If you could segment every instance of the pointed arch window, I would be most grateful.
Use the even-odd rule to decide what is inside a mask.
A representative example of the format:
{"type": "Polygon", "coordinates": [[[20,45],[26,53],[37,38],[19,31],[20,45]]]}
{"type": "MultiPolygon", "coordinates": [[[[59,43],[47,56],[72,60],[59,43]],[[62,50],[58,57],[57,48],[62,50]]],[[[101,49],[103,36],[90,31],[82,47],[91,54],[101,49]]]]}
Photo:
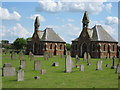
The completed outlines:
{"type": "Polygon", "coordinates": [[[50,44],[50,49],[52,49],[52,44],[50,44]]]}
{"type": "Polygon", "coordinates": [[[60,45],[60,51],[62,49],[62,45],[60,45]]]}
{"type": "Polygon", "coordinates": [[[115,46],[113,44],[112,49],[114,51],[115,46]]]}
{"type": "Polygon", "coordinates": [[[106,51],[106,45],[104,43],[104,51],[106,51]]]}

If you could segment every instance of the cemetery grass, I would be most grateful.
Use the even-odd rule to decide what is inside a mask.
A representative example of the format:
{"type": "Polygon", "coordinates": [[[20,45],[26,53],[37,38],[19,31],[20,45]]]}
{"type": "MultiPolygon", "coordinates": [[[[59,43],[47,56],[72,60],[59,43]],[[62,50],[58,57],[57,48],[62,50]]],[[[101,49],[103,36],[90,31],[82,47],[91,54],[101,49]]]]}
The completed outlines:
{"type": "MultiPolygon", "coordinates": [[[[34,71],[34,61],[30,61],[27,54],[26,56],[25,54],[26,64],[26,68],[24,69],[25,73],[24,81],[22,81],[18,82],[16,76],[10,76],[2,77],[2,88],[118,88],[118,76],[115,72],[115,69],[110,69],[110,67],[105,67],[106,64],[110,64],[111,67],[112,63],[112,59],[109,60],[105,59],[92,59],[91,61],[92,65],[88,66],[87,63],[87,61],[83,61],[82,57],[81,59],[80,57],[80,62],[77,64],[75,62],[75,58],[72,58],[72,61],[73,59],[75,65],[76,65],[84,64],[85,70],[84,72],[78,70],[80,69],[76,68],[73,68],[71,73],[64,73],[65,69],[65,59],[58,56],[53,56],[55,57],[48,59],[50,60],[45,61],[43,57],[35,57],[35,60],[40,60],[42,65],[42,69],[46,69],[47,70],[47,74],[43,75],[40,74],[40,71],[34,71]],[[103,60],[103,70],[101,71],[96,71],[96,62],[99,60],[103,60]],[[59,66],[57,67],[50,66],[55,62],[59,62],[59,66]],[[33,77],[35,76],[39,76],[41,78],[36,80],[33,77]]],[[[12,66],[17,68],[15,69],[18,70],[19,64],[19,58],[18,58],[15,60],[11,60],[10,58],[10,54],[7,54],[2,56],[2,64],[5,63],[12,63],[12,66]]],[[[117,65],[118,60],[117,58],[115,62],[117,65]]]]}

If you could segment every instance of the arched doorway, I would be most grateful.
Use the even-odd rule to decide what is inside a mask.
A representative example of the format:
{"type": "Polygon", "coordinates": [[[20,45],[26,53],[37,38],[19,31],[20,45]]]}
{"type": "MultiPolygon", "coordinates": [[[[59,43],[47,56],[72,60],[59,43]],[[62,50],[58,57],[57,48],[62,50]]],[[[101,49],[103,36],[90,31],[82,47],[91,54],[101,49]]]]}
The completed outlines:
{"type": "Polygon", "coordinates": [[[82,52],[82,57],[83,57],[85,52],[87,52],[87,44],[85,42],[82,46],[82,50],[81,48],[82,52]]]}
{"type": "Polygon", "coordinates": [[[54,55],[56,55],[57,49],[56,51],[57,46],[55,44],[54,51],[54,55]]]}

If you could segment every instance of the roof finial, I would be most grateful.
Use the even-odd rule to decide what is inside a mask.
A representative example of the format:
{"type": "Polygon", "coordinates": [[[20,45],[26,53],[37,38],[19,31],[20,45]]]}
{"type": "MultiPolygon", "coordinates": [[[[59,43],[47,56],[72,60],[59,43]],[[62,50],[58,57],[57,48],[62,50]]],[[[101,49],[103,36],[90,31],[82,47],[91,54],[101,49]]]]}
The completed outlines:
{"type": "Polygon", "coordinates": [[[35,24],[34,22],[35,31],[37,31],[38,30],[40,25],[39,21],[39,17],[37,16],[36,15],[35,24]]]}
{"type": "Polygon", "coordinates": [[[83,23],[83,27],[88,27],[89,20],[88,13],[89,12],[85,11],[82,22],[83,23]]]}

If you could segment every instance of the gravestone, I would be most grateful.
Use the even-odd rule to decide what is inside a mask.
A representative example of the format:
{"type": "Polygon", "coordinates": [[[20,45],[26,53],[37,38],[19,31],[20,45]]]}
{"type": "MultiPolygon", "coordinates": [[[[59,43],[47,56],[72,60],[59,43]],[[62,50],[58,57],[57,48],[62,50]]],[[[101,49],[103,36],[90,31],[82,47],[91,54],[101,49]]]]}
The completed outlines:
{"type": "Polygon", "coordinates": [[[54,66],[59,66],[59,62],[55,62],[51,65],[54,66]]]}
{"type": "Polygon", "coordinates": [[[49,56],[47,52],[44,52],[44,60],[48,60],[49,58],[49,56]]]}
{"type": "Polygon", "coordinates": [[[83,61],[86,61],[87,59],[87,53],[85,52],[84,54],[83,61]]]}
{"type": "Polygon", "coordinates": [[[120,74],[120,62],[118,65],[117,63],[116,73],[120,74]]]}
{"type": "Polygon", "coordinates": [[[28,57],[30,57],[30,61],[34,60],[34,54],[32,54],[28,57]]]}
{"type": "Polygon", "coordinates": [[[76,62],[77,64],[80,60],[80,59],[77,54],[75,58],[76,62]]]}
{"type": "Polygon", "coordinates": [[[80,65],[80,71],[84,71],[84,65],[80,65]]]}
{"type": "Polygon", "coordinates": [[[23,69],[24,68],[26,67],[26,60],[20,60],[20,66],[21,64],[23,69]]]}
{"type": "Polygon", "coordinates": [[[24,59],[23,53],[21,51],[19,54],[19,58],[20,60],[24,59]]]}
{"type": "Polygon", "coordinates": [[[91,65],[91,61],[90,63],[91,57],[89,53],[88,54],[87,62],[88,64],[86,65],[91,65]]]}
{"type": "Polygon", "coordinates": [[[108,60],[110,56],[108,52],[107,57],[108,60]]]}
{"type": "Polygon", "coordinates": [[[106,67],[110,67],[110,65],[108,64],[106,64],[106,67]]]}
{"type": "Polygon", "coordinates": [[[102,70],[102,61],[98,61],[96,66],[96,70],[102,70]]]}
{"type": "Polygon", "coordinates": [[[113,60],[111,69],[116,69],[115,62],[115,57],[113,56],[112,60],[113,60]]]}
{"type": "Polygon", "coordinates": [[[43,75],[47,73],[45,69],[41,69],[41,74],[43,75]]]}
{"type": "Polygon", "coordinates": [[[24,70],[21,69],[17,71],[17,81],[24,81],[24,70]]]}
{"type": "Polygon", "coordinates": [[[11,53],[11,59],[14,60],[16,59],[16,53],[11,53]]]}
{"type": "Polygon", "coordinates": [[[72,72],[72,62],[70,54],[70,52],[68,52],[66,59],[65,65],[66,63],[65,72],[68,73],[72,72]]]}
{"type": "Polygon", "coordinates": [[[39,60],[35,60],[34,63],[34,70],[40,70],[41,68],[40,61],[39,60]]]}
{"type": "Polygon", "coordinates": [[[12,67],[11,63],[5,63],[2,69],[2,76],[15,76],[16,74],[16,72],[15,67],[12,67]]]}
{"type": "Polygon", "coordinates": [[[53,57],[53,53],[51,52],[49,52],[48,55],[49,58],[52,58],[53,57]]]}

